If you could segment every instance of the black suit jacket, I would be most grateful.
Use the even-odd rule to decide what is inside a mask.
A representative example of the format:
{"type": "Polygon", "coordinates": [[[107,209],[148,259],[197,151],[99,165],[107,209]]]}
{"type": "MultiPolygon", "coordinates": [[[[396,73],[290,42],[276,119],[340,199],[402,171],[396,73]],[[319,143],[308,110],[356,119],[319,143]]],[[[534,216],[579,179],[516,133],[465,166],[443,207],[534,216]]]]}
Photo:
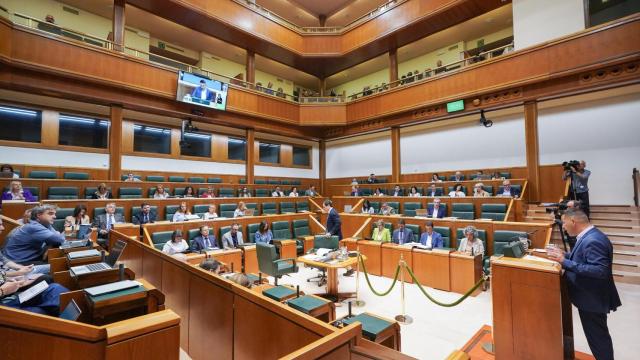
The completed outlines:
{"type": "Polygon", "coordinates": [[[341,223],[340,217],[337,211],[333,208],[331,208],[327,218],[326,230],[332,235],[337,235],[341,241],[342,238],[341,225],[341,223]]]}
{"type": "Polygon", "coordinates": [[[134,224],[138,225],[142,224],[151,223],[157,222],[156,221],[157,216],[156,213],[151,211],[148,216],[148,220],[146,223],[144,220],[144,214],[141,212],[137,213],[139,214],[134,215],[132,220],[134,224]]]}
{"type": "MultiPolygon", "coordinates": [[[[206,248],[204,239],[203,238],[201,234],[193,239],[191,250],[195,252],[198,252],[206,248]]],[[[216,247],[220,248],[215,236],[213,234],[209,234],[209,241],[211,245],[211,247],[216,247]]]]}

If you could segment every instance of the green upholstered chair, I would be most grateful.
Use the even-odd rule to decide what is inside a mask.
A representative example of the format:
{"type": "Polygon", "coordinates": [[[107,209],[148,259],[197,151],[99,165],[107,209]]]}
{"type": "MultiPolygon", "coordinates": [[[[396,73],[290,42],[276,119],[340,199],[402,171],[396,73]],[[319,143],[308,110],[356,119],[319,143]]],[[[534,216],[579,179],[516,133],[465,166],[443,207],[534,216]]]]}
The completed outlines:
{"type": "Polygon", "coordinates": [[[55,230],[61,233],[64,229],[65,218],[68,216],[72,216],[74,211],[74,208],[59,208],[56,212],[56,219],[55,219],[53,224],[52,225],[55,230]]]}
{"type": "MultiPolygon", "coordinates": [[[[449,176],[449,181],[455,181],[455,174],[449,176]]],[[[463,173],[461,176],[461,180],[466,180],[466,177],[463,173]]]]}
{"type": "Polygon", "coordinates": [[[372,189],[368,188],[362,188],[361,190],[362,196],[371,196],[372,194],[372,189]]]}
{"type": "Polygon", "coordinates": [[[280,213],[295,213],[296,211],[294,202],[281,202],[280,205],[280,213]]]}
{"type": "Polygon", "coordinates": [[[434,231],[439,233],[442,236],[443,240],[443,247],[446,248],[450,248],[451,246],[451,232],[449,227],[435,226],[433,228],[434,231]]]}
{"type": "Polygon", "coordinates": [[[276,179],[270,179],[266,182],[270,185],[281,185],[281,181],[276,179]]]}
{"type": "Polygon", "coordinates": [[[197,177],[188,177],[188,182],[193,183],[205,183],[205,179],[204,177],[200,177],[196,176],[197,177]]]}
{"type": "Polygon", "coordinates": [[[14,172],[13,170],[14,174],[18,175],[19,178],[22,178],[22,174],[20,170],[14,170],[14,172]]]}
{"type": "MultiPolygon", "coordinates": [[[[466,195],[468,195],[469,194],[467,190],[467,187],[464,185],[462,185],[462,192],[466,195]]],[[[448,193],[454,190],[454,186],[450,186],[449,185],[448,190],[447,194],[448,193]]]]}
{"type": "Polygon", "coordinates": [[[292,180],[291,183],[291,185],[298,186],[302,185],[301,184],[301,180],[292,180]]]}
{"type": "Polygon", "coordinates": [[[311,315],[313,311],[321,307],[326,305],[329,301],[315,296],[304,295],[292,298],[286,302],[287,305],[295,309],[308,315],[311,315]]]}
{"type": "Polygon", "coordinates": [[[267,189],[256,189],[255,192],[255,196],[258,197],[270,197],[271,192],[267,189]]]}
{"type": "Polygon", "coordinates": [[[281,181],[282,185],[291,185],[291,181],[289,180],[283,180],[281,181]]]}
{"type": "Polygon", "coordinates": [[[199,204],[193,206],[193,213],[199,216],[200,217],[202,217],[204,213],[208,212],[209,205],[207,204],[199,204]]]}
{"type": "Polygon", "coordinates": [[[509,242],[516,241],[521,237],[524,238],[528,238],[528,233],[519,231],[495,230],[493,234],[493,255],[501,255],[504,253],[503,249],[509,242]]]}
{"type": "Polygon", "coordinates": [[[142,198],[142,188],[136,187],[121,187],[120,189],[119,187],[119,192],[118,197],[122,199],[142,198]]]}
{"type": "Polygon", "coordinates": [[[511,177],[511,173],[509,172],[500,172],[500,177],[504,177],[506,179],[510,179],[511,177]]]}
{"type": "Polygon", "coordinates": [[[155,248],[161,251],[165,243],[166,243],[171,240],[172,235],[173,231],[161,231],[159,232],[155,232],[151,234],[151,240],[155,248]]]}
{"type": "MultiPolygon", "coordinates": [[[[123,181],[127,179],[128,177],[128,175],[124,174],[126,175],[121,175],[121,180],[123,181]]],[[[135,175],[134,173],[134,178],[141,180],[142,180],[142,176],[140,175],[135,175]]]]}
{"type": "Polygon", "coordinates": [[[276,287],[277,285],[278,279],[284,275],[297,272],[298,268],[296,264],[296,260],[294,258],[284,259],[278,259],[275,246],[273,245],[262,243],[257,243],[256,248],[259,270],[260,272],[274,277],[276,287]]]}
{"type": "Polygon", "coordinates": [[[149,175],[145,177],[146,181],[151,182],[165,182],[166,180],[167,179],[163,176],[155,175],[149,175]]]}
{"type": "Polygon", "coordinates": [[[292,235],[291,233],[289,221],[275,221],[271,224],[271,228],[273,235],[273,240],[285,240],[292,239],[292,235]]]}
{"type": "Polygon", "coordinates": [[[63,175],[63,179],[72,180],[89,180],[89,174],[85,172],[64,172],[63,175]]]}
{"type": "Polygon", "coordinates": [[[284,286],[275,286],[275,287],[263,290],[262,294],[269,298],[279,302],[282,302],[288,299],[295,297],[298,292],[290,287],[284,286]]]}
{"type": "Polygon", "coordinates": [[[277,204],[274,202],[266,202],[262,204],[262,214],[278,214],[277,208],[277,204]]]}
{"type": "Polygon", "coordinates": [[[222,183],[222,179],[218,177],[209,177],[208,179],[207,177],[207,182],[210,183],[222,183]]]}
{"type": "Polygon", "coordinates": [[[79,191],[77,187],[48,187],[48,199],[56,200],[65,199],[78,199],[79,191]]]}
{"type": "Polygon", "coordinates": [[[199,236],[200,232],[200,230],[199,228],[195,228],[193,229],[189,229],[187,232],[187,241],[189,244],[190,248],[191,248],[193,243],[193,239],[198,236],[199,236]]]}
{"type": "Polygon", "coordinates": [[[169,176],[168,181],[171,182],[185,182],[185,177],[183,176],[169,176]]]}
{"type": "Polygon", "coordinates": [[[219,213],[219,216],[223,217],[232,218],[234,217],[234,212],[237,207],[237,204],[233,203],[234,204],[220,204],[218,209],[219,213]]]}
{"type": "Polygon", "coordinates": [[[418,242],[421,234],[419,225],[413,224],[407,224],[406,223],[405,228],[411,230],[413,234],[414,242],[418,242]]]}
{"type": "MultiPolygon", "coordinates": [[[[95,208],[94,211],[94,219],[96,219],[101,215],[105,214],[106,212],[105,208],[103,207],[99,207],[101,208],[95,208]]],[[[115,213],[120,214],[124,216],[124,207],[116,207],[116,209],[115,213]]]]}
{"type": "MultiPolygon", "coordinates": [[[[522,189],[522,186],[520,185],[516,185],[512,184],[511,186],[513,189],[517,189],[520,193],[522,189]]],[[[499,186],[497,194],[502,194],[503,190],[503,185],[499,186]]]]}
{"type": "Polygon", "coordinates": [[[49,171],[35,170],[30,172],[28,178],[39,179],[56,179],[57,175],[55,171],[49,171]]]}
{"type": "Polygon", "coordinates": [[[493,196],[493,186],[489,185],[484,185],[482,186],[484,190],[485,191],[487,192],[491,195],[489,196],[493,196]]]}
{"type": "Polygon", "coordinates": [[[375,342],[379,335],[385,332],[389,327],[393,326],[393,322],[365,313],[360,314],[347,319],[342,320],[343,324],[349,325],[357,321],[361,323],[362,327],[362,336],[371,341],[375,342]]]}
{"type": "Polygon", "coordinates": [[[400,208],[400,204],[401,203],[392,201],[393,202],[387,202],[388,205],[394,209],[395,209],[396,214],[400,214],[401,213],[400,208]]]}
{"type": "Polygon", "coordinates": [[[496,221],[504,221],[505,215],[506,217],[507,205],[505,204],[481,204],[481,213],[480,217],[485,218],[492,219],[496,221]]]}
{"type": "MultiPolygon", "coordinates": [[[[93,195],[97,190],[97,187],[85,187],[84,193],[85,199],[91,199],[93,195]]],[[[109,189],[109,192],[111,192],[111,189],[109,189]]]]}
{"type": "Polygon", "coordinates": [[[246,183],[246,178],[240,178],[239,180],[239,184],[246,184],[247,182],[246,183]]]}
{"type": "Polygon", "coordinates": [[[179,197],[183,197],[185,192],[185,188],[183,187],[175,187],[174,192],[174,196],[179,197]]]}
{"type": "Polygon", "coordinates": [[[295,219],[297,220],[293,220],[293,234],[295,238],[298,238],[311,235],[311,231],[309,225],[309,221],[306,219],[295,219]]]}
{"type": "Polygon", "coordinates": [[[296,208],[297,212],[309,211],[309,205],[308,201],[297,201],[296,204],[296,208]]]}
{"type": "Polygon", "coordinates": [[[417,202],[405,202],[404,205],[404,210],[403,212],[404,216],[408,216],[412,217],[416,216],[416,209],[421,209],[421,203],[417,202]]]}
{"type": "Polygon", "coordinates": [[[254,243],[255,243],[255,235],[256,233],[259,229],[260,224],[258,223],[254,223],[252,224],[248,224],[247,227],[248,236],[249,242],[254,243]]]}
{"type": "Polygon", "coordinates": [[[471,220],[475,219],[474,210],[474,203],[452,203],[452,211],[451,216],[456,217],[460,219],[471,220]]]}
{"type": "MultiPolygon", "coordinates": [[[[150,187],[147,192],[147,197],[149,198],[153,198],[154,194],[156,190],[156,187],[150,187]]],[[[167,187],[164,187],[165,192],[171,195],[171,189],[167,187]]]]}
{"type": "Polygon", "coordinates": [[[177,211],[180,207],[179,205],[169,205],[165,206],[165,220],[172,220],[173,216],[177,211]]]}
{"type": "Polygon", "coordinates": [[[234,192],[235,191],[231,188],[220,188],[218,192],[218,197],[235,197],[234,192]]]}
{"type": "Polygon", "coordinates": [[[267,184],[267,181],[263,179],[255,179],[254,182],[255,184],[259,184],[262,185],[267,184]]]}
{"type": "Polygon", "coordinates": [[[374,208],[375,212],[375,213],[379,213],[381,204],[377,201],[370,201],[370,206],[374,208]]]}
{"type": "MultiPolygon", "coordinates": [[[[131,217],[130,222],[133,222],[133,218],[138,214],[142,211],[141,210],[140,206],[135,206],[131,208],[131,217]]],[[[154,205],[155,206],[150,206],[150,211],[151,213],[155,213],[157,216],[157,209],[158,207],[154,205]]]]}
{"type": "Polygon", "coordinates": [[[245,206],[249,209],[253,209],[254,211],[254,215],[257,215],[259,213],[258,208],[258,204],[256,203],[245,203],[245,206]]]}

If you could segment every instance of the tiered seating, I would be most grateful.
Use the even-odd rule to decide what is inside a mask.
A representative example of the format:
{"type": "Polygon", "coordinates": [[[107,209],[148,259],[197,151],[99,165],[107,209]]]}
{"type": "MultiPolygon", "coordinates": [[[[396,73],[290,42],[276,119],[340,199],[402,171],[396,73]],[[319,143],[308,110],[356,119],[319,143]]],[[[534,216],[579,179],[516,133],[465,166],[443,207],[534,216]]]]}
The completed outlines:
{"type": "Polygon", "coordinates": [[[172,175],[174,176],[169,176],[168,181],[171,182],[185,182],[185,178],[184,176],[180,176],[172,175]]]}
{"type": "Polygon", "coordinates": [[[275,202],[266,202],[262,204],[262,214],[278,214],[277,205],[275,202]]]}
{"type": "Polygon", "coordinates": [[[234,216],[234,212],[237,207],[237,204],[221,204],[219,207],[219,216],[224,217],[232,218],[234,216]]]}
{"type": "Polygon", "coordinates": [[[404,205],[404,210],[403,212],[405,216],[416,216],[416,209],[421,209],[421,203],[417,202],[405,202],[404,205]]]}
{"type": "Polygon", "coordinates": [[[451,247],[451,232],[449,227],[435,226],[433,228],[434,231],[439,233],[442,236],[443,240],[443,245],[446,249],[451,247]]]}
{"type": "Polygon", "coordinates": [[[29,173],[28,177],[34,179],[56,179],[57,175],[55,171],[48,171],[34,170],[29,173]]]}
{"type": "Polygon", "coordinates": [[[188,182],[193,183],[205,183],[205,178],[203,177],[188,177],[188,182]]]}
{"type": "Polygon", "coordinates": [[[300,201],[296,202],[296,207],[298,212],[307,211],[309,211],[309,206],[307,201],[300,201]]]}
{"type": "Polygon", "coordinates": [[[507,204],[481,204],[481,218],[486,218],[498,221],[504,221],[505,219],[507,208],[507,204]]]}
{"type": "Polygon", "coordinates": [[[218,194],[219,197],[234,197],[234,190],[230,188],[220,188],[218,194]]]}
{"type": "Polygon", "coordinates": [[[78,187],[48,187],[48,198],[53,200],[68,199],[78,199],[78,187]]]}
{"type": "Polygon", "coordinates": [[[247,229],[249,242],[254,243],[255,243],[255,234],[259,229],[260,224],[258,223],[247,224],[247,229]]]}
{"type": "Polygon", "coordinates": [[[475,209],[473,203],[453,203],[452,206],[452,212],[451,216],[456,217],[462,219],[473,220],[475,217],[475,209]]]}
{"type": "Polygon", "coordinates": [[[172,235],[173,231],[158,231],[160,232],[155,232],[151,234],[151,239],[154,247],[159,250],[162,250],[164,244],[171,240],[172,235]]]}
{"type": "Polygon", "coordinates": [[[132,187],[130,188],[120,188],[119,190],[118,197],[123,199],[134,198],[142,198],[142,188],[136,187],[132,187]]]}
{"type": "Polygon", "coordinates": [[[284,240],[291,239],[292,235],[290,230],[289,221],[274,221],[271,225],[274,240],[284,240]]]}

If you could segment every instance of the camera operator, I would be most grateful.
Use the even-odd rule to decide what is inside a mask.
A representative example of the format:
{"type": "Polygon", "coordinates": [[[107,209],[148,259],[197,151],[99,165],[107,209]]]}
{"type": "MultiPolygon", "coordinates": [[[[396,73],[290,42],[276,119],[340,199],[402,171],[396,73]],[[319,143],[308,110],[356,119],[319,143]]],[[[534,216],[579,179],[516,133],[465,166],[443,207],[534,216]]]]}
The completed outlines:
{"type": "Polygon", "coordinates": [[[569,162],[563,175],[563,181],[570,177],[571,177],[571,185],[572,189],[570,196],[572,200],[579,200],[582,205],[582,209],[588,217],[590,215],[588,185],[588,180],[591,173],[589,170],[586,170],[586,162],[583,160],[579,162],[569,162]]]}

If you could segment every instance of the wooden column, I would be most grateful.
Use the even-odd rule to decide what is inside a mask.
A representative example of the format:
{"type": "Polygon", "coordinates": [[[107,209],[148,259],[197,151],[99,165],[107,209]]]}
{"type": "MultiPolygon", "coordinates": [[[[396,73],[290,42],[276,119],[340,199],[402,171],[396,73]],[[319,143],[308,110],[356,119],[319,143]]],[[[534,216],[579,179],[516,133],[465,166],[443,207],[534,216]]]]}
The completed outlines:
{"type": "Polygon", "coordinates": [[[540,187],[539,154],[538,127],[538,117],[537,102],[534,101],[525,103],[524,107],[525,127],[526,151],[526,157],[528,176],[528,188],[527,186],[528,201],[533,202],[540,202],[540,187]]]}
{"type": "MultiPolygon", "coordinates": [[[[398,64],[397,49],[393,49],[389,51],[389,82],[391,83],[398,80],[398,64]]],[[[390,85],[393,87],[396,85],[390,85]]]]}
{"type": "Polygon", "coordinates": [[[318,18],[320,27],[325,27],[326,22],[327,18],[327,16],[325,15],[319,15],[318,18]]]}
{"type": "Polygon", "coordinates": [[[401,176],[401,162],[400,139],[400,127],[392,127],[391,130],[392,164],[392,182],[400,182],[401,176]]]}
{"type": "Polygon", "coordinates": [[[319,140],[319,170],[320,184],[319,191],[321,195],[326,193],[325,189],[326,185],[325,186],[326,180],[326,144],[325,140],[319,140]]]}
{"type": "Polygon", "coordinates": [[[253,51],[247,50],[246,55],[246,81],[251,84],[255,83],[255,54],[253,51]]]}
{"type": "Polygon", "coordinates": [[[318,81],[319,90],[320,96],[325,96],[326,80],[325,78],[319,78],[318,81]]]}
{"type": "Polygon", "coordinates": [[[121,162],[122,146],[123,120],[123,109],[121,105],[111,105],[110,112],[109,150],[109,180],[116,181],[120,180],[122,168],[121,162]]]}
{"type": "Polygon", "coordinates": [[[247,184],[254,184],[254,175],[255,153],[255,129],[246,129],[246,168],[245,175],[247,184]]]}
{"type": "Polygon", "coordinates": [[[124,51],[124,45],[125,23],[125,10],[126,0],[114,0],[113,13],[112,30],[113,36],[113,40],[115,44],[115,51],[124,51]]]}

